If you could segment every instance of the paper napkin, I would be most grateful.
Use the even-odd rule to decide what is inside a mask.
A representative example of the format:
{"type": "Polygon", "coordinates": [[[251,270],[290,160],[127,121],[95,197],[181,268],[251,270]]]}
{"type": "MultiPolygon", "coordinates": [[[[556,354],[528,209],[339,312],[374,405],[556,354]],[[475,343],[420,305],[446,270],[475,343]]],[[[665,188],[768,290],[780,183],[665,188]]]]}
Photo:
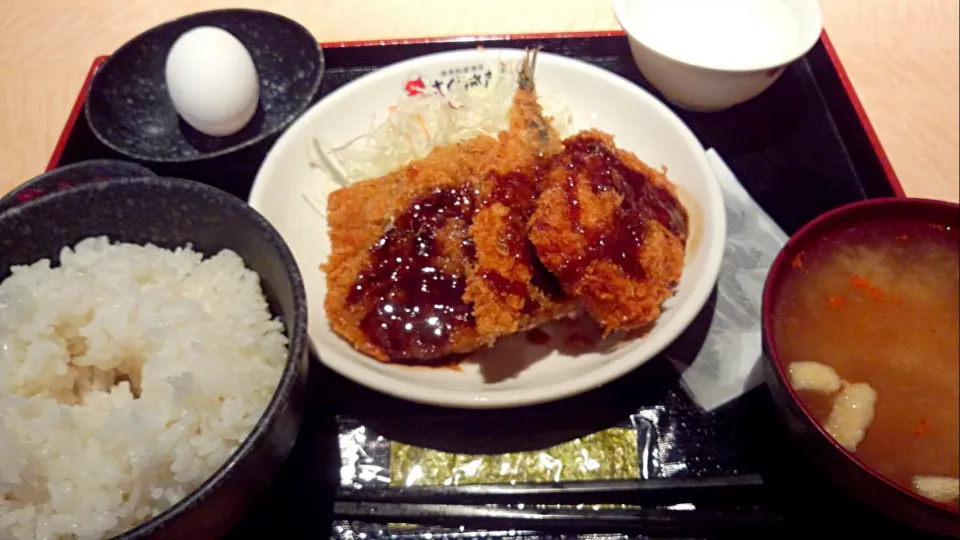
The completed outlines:
{"type": "Polygon", "coordinates": [[[711,149],[705,153],[723,192],[727,224],[727,237],[715,298],[715,306],[704,341],[692,360],[680,358],[669,350],[665,353],[681,372],[682,384],[694,401],[706,411],[711,411],[737,398],[762,383],[761,360],[761,299],[765,278],[774,259],[789,237],[751,197],[716,151],[711,149]]]}

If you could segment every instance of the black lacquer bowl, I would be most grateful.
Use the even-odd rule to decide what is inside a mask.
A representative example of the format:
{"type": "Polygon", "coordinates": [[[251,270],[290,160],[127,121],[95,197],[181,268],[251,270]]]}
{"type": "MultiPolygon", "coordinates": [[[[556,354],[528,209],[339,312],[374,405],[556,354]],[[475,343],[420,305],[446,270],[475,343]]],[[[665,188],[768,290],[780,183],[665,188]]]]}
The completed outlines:
{"type": "Polygon", "coordinates": [[[55,192],[91,182],[108,181],[115,178],[132,177],[145,177],[156,176],[153,172],[146,168],[137,164],[124,161],[108,159],[98,159],[78,162],[46,172],[24,183],[0,198],[0,212],[26,202],[41,198],[55,192]]]}
{"type": "Polygon", "coordinates": [[[228,9],[195,13],[163,24],[148,30],[123,45],[105,61],[92,81],[84,108],[85,117],[97,139],[116,154],[148,166],[160,174],[178,174],[212,183],[213,175],[195,174],[191,167],[202,163],[201,168],[222,170],[229,162],[262,157],[279,134],[316,99],[324,71],[324,57],[316,39],[299,23],[271,12],[243,9],[228,9]],[[175,40],[185,32],[200,26],[218,27],[234,35],[250,53],[259,77],[260,88],[258,108],[249,124],[236,134],[225,137],[211,137],[194,130],[179,117],[168,94],[165,78],[166,58],[175,40]]]}
{"type": "Polygon", "coordinates": [[[187,180],[167,178],[123,178],[108,182],[87,184],[27,202],[0,215],[0,281],[8,277],[12,265],[27,264],[46,257],[56,262],[60,249],[91,236],[106,235],[113,240],[171,248],[191,243],[195,249],[209,256],[224,248],[234,250],[244,261],[247,267],[258,273],[272,313],[283,321],[288,341],[288,360],[276,391],[265,412],[238,450],[198,489],[159,516],[120,536],[124,539],[162,539],[217,538],[231,529],[266,490],[296,442],[304,407],[307,375],[306,300],[301,275],[289,249],[271,225],[243,202],[215,188],[187,180]]]}
{"type": "Polygon", "coordinates": [[[762,324],[765,378],[780,415],[786,424],[791,437],[800,449],[839,490],[863,506],[919,530],[953,536],[960,536],[960,516],[955,508],[928,500],[892,482],[864,463],[833,440],[804,405],[790,383],[788,370],[780,358],[774,333],[775,307],[783,284],[791,272],[800,271],[792,263],[797,255],[819,242],[830,233],[853,228],[866,229],[902,219],[950,228],[960,227],[960,207],[953,203],[920,199],[882,198],[848,204],[819,216],[794,234],[775,259],[766,281],[763,297],[763,320],[762,324]]]}

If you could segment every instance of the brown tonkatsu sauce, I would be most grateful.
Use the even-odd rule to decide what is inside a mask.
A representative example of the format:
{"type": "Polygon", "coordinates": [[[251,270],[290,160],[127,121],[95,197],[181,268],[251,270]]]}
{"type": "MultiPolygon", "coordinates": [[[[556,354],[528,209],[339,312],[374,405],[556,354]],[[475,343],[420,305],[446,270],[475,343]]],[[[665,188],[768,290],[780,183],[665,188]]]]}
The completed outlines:
{"type": "MultiPolygon", "coordinates": [[[[451,270],[439,236],[444,228],[449,236],[453,226],[457,236],[465,239],[460,248],[465,264],[470,265],[476,262],[475,251],[468,230],[478,210],[498,202],[521,212],[512,212],[499,241],[526,264],[533,266],[534,254],[525,233],[526,220],[532,210],[534,199],[534,179],[530,173],[518,172],[505,175],[490,175],[488,193],[482,195],[471,184],[438,188],[414,201],[405,211],[394,219],[392,226],[370,250],[368,267],[360,273],[348,298],[350,304],[366,306],[367,311],[360,325],[369,340],[381,348],[395,361],[432,359],[443,356],[456,330],[473,327],[472,305],[463,300],[467,282],[466,267],[451,270]]],[[[480,276],[497,293],[525,297],[532,313],[538,304],[530,298],[527,283],[512,280],[491,270],[481,269],[480,276]]],[[[552,296],[556,289],[546,278],[536,281],[552,288],[545,293],[552,296]]]]}
{"type": "Polygon", "coordinates": [[[367,306],[369,310],[361,323],[361,328],[370,340],[395,359],[432,358],[440,355],[456,330],[474,325],[471,305],[462,299],[468,278],[463,271],[450,272],[438,234],[442,228],[452,226],[463,227],[464,253],[468,259],[473,259],[473,246],[466,232],[475,211],[475,193],[472,186],[439,188],[420,198],[394,219],[392,226],[370,250],[370,260],[366,269],[360,273],[348,298],[349,303],[367,306]]]}
{"type": "MultiPolygon", "coordinates": [[[[539,160],[530,167],[506,174],[490,173],[482,191],[469,184],[439,188],[417,199],[393,221],[392,226],[370,249],[368,266],[359,274],[347,301],[367,309],[360,326],[368,338],[397,361],[442,357],[457,330],[475,326],[471,304],[463,300],[467,282],[466,267],[451,269],[439,233],[455,226],[458,238],[464,238],[461,252],[464,260],[460,266],[475,264],[476,258],[468,230],[478,210],[499,202],[512,210],[498,241],[505,251],[513,254],[532,271],[532,284],[553,300],[564,298],[562,284],[578,279],[590,264],[598,260],[610,260],[630,276],[641,278],[645,275],[637,254],[647,232],[647,220],[656,220],[673,233],[684,238],[687,230],[687,214],[674,194],[640,173],[626,167],[615,153],[595,140],[574,137],[566,141],[563,153],[539,160]],[[557,275],[549,273],[536,256],[527,236],[526,225],[535,207],[537,189],[546,174],[560,167],[572,169],[567,185],[570,219],[589,239],[581,256],[568,262],[557,275]],[[583,230],[576,198],[576,181],[586,172],[594,193],[615,190],[624,198],[608,228],[583,230]]],[[[479,276],[498,294],[525,297],[524,313],[534,314],[538,307],[525,282],[513,280],[489,269],[481,269],[479,276]]]]}
{"type": "Polygon", "coordinates": [[[528,331],[526,335],[527,341],[535,345],[543,346],[550,342],[550,335],[541,329],[535,328],[528,331]]]}
{"type": "Polygon", "coordinates": [[[571,170],[564,183],[569,219],[586,238],[585,248],[579,257],[567,261],[558,273],[561,283],[571,283],[579,280],[590,265],[599,260],[606,260],[616,265],[628,276],[638,279],[646,277],[639,259],[639,252],[648,230],[648,221],[654,220],[678,237],[685,238],[688,226],[687,215],[678,198],[667,187],[657,184],[648,177],[626,166],[613,151],[595,139],[575,136],[565,141],[565,151],[556,158],[560,166],[571,170]],[[588,177],[592,191],[597,194],[614,190],[624,198],[606,227],[586,229],[582,224],[577,189],[584,174],[588,177]]]}
{"type": "MultiPolygon", "coordinates": [[[[530,267],[534,254],[526,233],[526,224],[534,208],[536,193],[536,178],[531,170],[518,170],[506,174],[490,173],[485,182],[489,187],[479,206],[489,207],[499,203],[510,209],[510,213],[506,217],[506,222],[498,240],[499,247],[505,252],[514,255],[522,266],[530,267]]],[[[480,275],[490,288],[502,296],[511,296],[527,297],[529,290],[526,282],[508,278],[492,270],[484,269],[480,275]]]]}

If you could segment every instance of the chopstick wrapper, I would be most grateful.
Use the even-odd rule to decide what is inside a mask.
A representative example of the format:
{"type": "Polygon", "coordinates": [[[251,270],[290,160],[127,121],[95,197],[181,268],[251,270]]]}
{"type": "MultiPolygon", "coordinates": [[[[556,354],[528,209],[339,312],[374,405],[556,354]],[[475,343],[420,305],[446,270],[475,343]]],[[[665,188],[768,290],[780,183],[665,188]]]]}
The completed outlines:
{"type": "Polygon", "coordinates": [[[716,151],[710,148],[705,154],[721,188],[726,212],[727,236],[714,302],[709,300],[704,309],[713,309],[705,339],[693,360],[680,361],[667,350],[665,354],[681,372],[681,381],[688,394],[700,407],[709,412],[741,396],[761,383],[761,302],[763,286],[771,264],[789,237],[752,198],[716,151]]]}

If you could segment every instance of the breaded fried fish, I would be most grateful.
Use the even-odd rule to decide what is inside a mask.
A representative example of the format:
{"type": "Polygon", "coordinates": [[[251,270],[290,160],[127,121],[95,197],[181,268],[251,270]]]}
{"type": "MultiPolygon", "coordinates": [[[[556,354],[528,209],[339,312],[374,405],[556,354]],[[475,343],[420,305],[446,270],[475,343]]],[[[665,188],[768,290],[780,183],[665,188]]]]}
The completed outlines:
{"type": "Polygon", "coordinates": [[[615,147],[611,136],[598,131],[586,131],[564,140],[564,152],[554,156],[541,172],[541,190],[529,226],[529,238],[545,267],[557,277],[565,292],[581,302],[607,332],[642,328],[659,318],[661,303],[671,296],[683,269],[689,218],[674,188],[663,172],[652,169],[632,154],[615,147]]]}

